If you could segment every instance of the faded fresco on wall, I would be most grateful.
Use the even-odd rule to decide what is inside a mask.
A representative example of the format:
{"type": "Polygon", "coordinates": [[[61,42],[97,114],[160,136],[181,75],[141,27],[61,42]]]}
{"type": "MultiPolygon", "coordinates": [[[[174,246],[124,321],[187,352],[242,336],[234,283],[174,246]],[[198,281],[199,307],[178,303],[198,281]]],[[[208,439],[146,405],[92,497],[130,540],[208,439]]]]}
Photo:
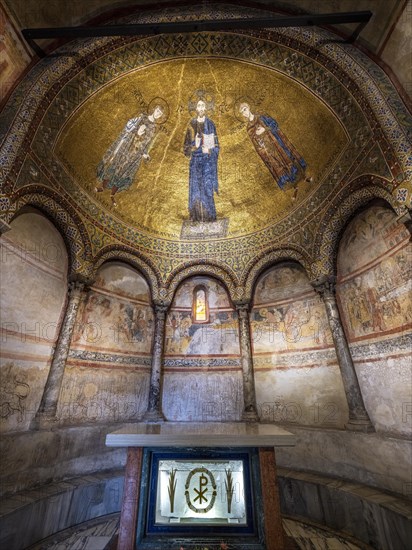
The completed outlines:
{"type": "Polygon", "coordinates": [[[167,315],[165,343],[165,355],[200,356],[226,355],[239,355],[239,346],[238,323],[236,312],[230,304],[226,290],[216,281],[203,277],[196,277],[181,285],[177,292],[173,303],[167,315]],[[204,285],[207,291],[207,298],[209,309],[209,323],[195,323],[193,317],[193,304],[194,288],[200,285],[204,285]]]}
{"type": "Polygon", "coordinates": [[[198,368],[197,372],[178,373],[170,372],[166,374],[164,381],[164,387],[162,403],[163,412],[168,420],[177,421],[227,422],[240,420],[244,405],[243,398],[243,387],[242,376],[240,372],[208,372],[202,373],[198,368]]]}
{"type": "Polygon", "coordinates": [[[283,422],[331,427],[342,427],[347,420],[347,405],[340,373],[324,304],[312,287],[302,268],[293,264],[279,264],[262,275],[258,282],[255,290],[253,307],[250,315],[258,410],[261,419],[270,422],[283,422]]]}
{"type": "Polygon", "coordinates": [[[112,421],[137,421],[147,409],[147,404],[149,388],[149,369],[134,369],[129,366],[120,367],[113,365],[107,366],[103,363],[97,368],[81,367],[69,360],[66,366],[64,379],[58,405],[57,416],[63,423],[112,421]]]}
{"type": "Polygon", "coordinates": [[[255,291],[254,306],[251,315],[251,322],[253,341],[253,348],[255,353],[270,353],[294,349],[298,350],[313,347],[329,347],[332,343],[332,338],[323,302],[316,294],[309,282],[305,274],[296,267],[280,266],[269,271],[260,279],[255,291]]]}
{"type": "Polygon", "coordinates": [[[338,292],[350,340],[391,331],[412,324],[411,282],[412,278],[412,246],[409,242],[409,234],[405,227],[397,222],[394,214],[384,207],[373,207],[358,215],[348,226],[340,244],[338,260],[339,283],[338,292]]]}
{"type": "Polygon", "coordinates": [[[151,350],[153,330],[153,312],[149,302],[149,290],[146,282],[136,271],[126,265],[111,263],[103,266],[99,271],[95,282],[92,288],[80,305],[72,339],[72,347],[108,350],[120,352],[129,352],[133,351],[149,354],[151,350]]]}
{"type": "Polygon", "coordinates": [[[412,370],[410,337],[412,324],[412,248],[409,233],[393,212],[382,207],[373,206],[357,215],[347,227],[341,241],[338,257],[338,277],[337,294],[343,321],[352,352],[366,407],[377,430],[411,436],[409,417],[412,370]]]}
{"type": "Polygon", "coordinates": [[[167,419],[175,421],[231,421],[240,420],[243,407],[243,390],[240,360],[239,331],[237,314],[230,302],[226,289],[217,281],[211,278],[198,276],[186,280],[177,290],[166,320],[166,327],[162,408],[167,419]],[[194,299],[198,288],[203,289],[206,300],[206,322],[195,322],[194,299]]]}
{"type": "Polygon", "coordinates": [[[280,73],[238,61],[212,58],[171,60],[136,70],[104,87],[70,117],[57,143],[55,151],[74,180],[85,188],[98,204],[115,209],[117,215],[141,228],[159,236],[189,239],[243,235],[267,227],[315,190],[330,171],[349,141],[339,122],[330,111],[305,88],[280,73]]]}
{"type": "Polygon", "coordinates": [[[141,275],[128,265],[116,262],[108,262],[99,269],[94,285],[86,295],[79,307],[64,376],[57,415],[62,422],[137,420],[146,409],[149,387],[152,342],[154,325],[152,308],[149,303],[149,287],[141,275]]]}
{"type": "Polygon", "coordinates": [[[0,390],[0,429],[4,431],[27,430],[39,406],[50,366],[53,347],[56,341],[67,292],[67,255],[63,239],[51,222],[39,213],[32,212],[21,215],[12,222],[10,231],[1,237],[1,345],[0,390]]]}

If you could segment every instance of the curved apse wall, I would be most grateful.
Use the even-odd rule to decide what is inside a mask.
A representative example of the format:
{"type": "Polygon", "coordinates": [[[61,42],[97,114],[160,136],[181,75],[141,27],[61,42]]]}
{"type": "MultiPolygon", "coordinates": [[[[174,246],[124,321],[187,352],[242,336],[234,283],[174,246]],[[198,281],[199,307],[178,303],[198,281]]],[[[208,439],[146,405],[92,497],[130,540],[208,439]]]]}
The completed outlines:
{"type": "Polygon", "coordinates": [[[373,206],[357,215],[348,226],[341,240],[338,258],[338,282],[337,293],[342,316],[366,406],[377,431],[404,436],[410,435],[412,407],[410,396],[412,374],[410,356],[411,345],[412,309],[411,291],[412,271],[410,235],[404,225],[398,222],[393,212],[380,206],[373,206]]]}
{"type": "Polygon", "coordinates": [[[163,410],[167,420],[184,421],[232,421],[240,419],[243,408],[243,395],[238,328],[238,318],[225,288],[218,281],[208,277],[194,277],[184,281],[176,292],[174,300],[168,314],[166,324],[163,401],[163,410]],[[194,323],[193,318],[193,295],[195,288],[200,286],[205,288],[209,312],[208,323],[194,323]]]}
{"type": "Polygon", "coordinates": [[[151,359],[151,350],[154,326],[149,287],[141,275],[126,264],[115,262],[108,262],[99,269],[96,279],[79,306],[61,391],[57,415],[62,423],[137,421],[145,411],[147,406],[151,359]]]}
{"type": "Polygon", "coordinates": [[[59,232],[50,221],[38,212],[30,211],[17,217],[11,224],[11,230],[1,237],[1,282],[2,336],[0,401],[0,429],[5,432],[27,430],[39,406],[51,362],[53,347],[58,336],[62,313],[67,291],[67,255],[65,245],[59,232]]]}
{"type": "Polygon", "coordinates": [[[324,304],[311,285],[305,273],[297,264],[279,264],[262,275],[255,289],[253,309],[251,313],[252,337],[257,399],[260,416],[263,421],[281,423],[285,422],[301,425],[342,428],[347,421],[348,411],[342,381],[324,304]]]}

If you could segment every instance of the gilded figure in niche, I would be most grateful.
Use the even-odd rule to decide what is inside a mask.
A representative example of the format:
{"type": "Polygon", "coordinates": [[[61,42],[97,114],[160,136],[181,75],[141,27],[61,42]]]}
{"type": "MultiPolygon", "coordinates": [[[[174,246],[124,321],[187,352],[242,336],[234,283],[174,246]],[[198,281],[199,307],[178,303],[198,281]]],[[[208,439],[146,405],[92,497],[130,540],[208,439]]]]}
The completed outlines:
{"type": "Polygon", "coordinates": [[[129,189],[133,182],[143,159],[148,162],[150,158],[149,151],[157,134],[159,124],[163,123],[167,120],[169,110],[166,102],[160,98],[154,98],[147,109],[148,114],[143,113],[129,120],[126,124],[118,138],[107,150],[97,168],[97,178],[101,184],[95,187],[95,192],[103,192],[106,188],[111,190],[111,199],[113,206],[117,206],[115,195],[119,192],[129,189]]]}
{"type": "MultiPolygon", "coordinates": [[[[301,154],[297,150],[287,137],[280,129],[276,120],[266,114],[254,114],[251,110],[250,104],[246,102],[241,102],[238,108],[240,113],[247,121],[247,132],[256,151],[263,161],[273,177],[276,181],[280,189],[284,190],[286,186],[294,185],[303,179],[309,182],[313,181],[313,177],[306,177],[306,171],[307,165],[301,154]]],[[[297,190],[296,186],[293,198],[293,201],[296,198],[297,190]]]]}
{"type": "Polygon", "coordinates": [[[196,104],[196,117],[191,120],[187,128],[184,143],[184,155],[190,159],[189,168],[189,212],[191,221],[198,222],[208,222],[216,220],[216,211],[214,199],[214,194],[218,192],[218,172],[217,167],[218,163],[219,147],[215,124],[206,115],[207,110],[211,108],[213,102],[200,98],[196,104]]]}

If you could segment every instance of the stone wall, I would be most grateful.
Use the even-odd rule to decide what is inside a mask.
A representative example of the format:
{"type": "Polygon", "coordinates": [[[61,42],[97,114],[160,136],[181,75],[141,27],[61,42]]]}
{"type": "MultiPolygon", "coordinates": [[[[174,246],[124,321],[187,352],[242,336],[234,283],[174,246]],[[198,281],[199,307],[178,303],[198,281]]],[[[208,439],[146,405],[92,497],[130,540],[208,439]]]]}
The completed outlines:
{"type": "Polygon", "coordinates": [[[410,60],[412,53],[412,33],[411,29],[412,13],[412,1],[408,0],[405,4],[402,12],[394,27],[392,32],[381,53],[382,58],[391,68],[394,72],[410,98],[412,98],[412,83],[410,75],[410,60]]]}

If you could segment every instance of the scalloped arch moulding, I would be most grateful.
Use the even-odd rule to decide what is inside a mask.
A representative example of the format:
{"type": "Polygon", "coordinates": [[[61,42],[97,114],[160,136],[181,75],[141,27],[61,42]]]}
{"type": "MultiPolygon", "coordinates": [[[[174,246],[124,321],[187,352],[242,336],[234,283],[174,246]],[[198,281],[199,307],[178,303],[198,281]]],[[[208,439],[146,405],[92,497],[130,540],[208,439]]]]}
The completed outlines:
{"type": "MultiPolygon", "coordinates": [[[[385,73],[366,56],[352,46],[333,42],[333,35],[323,30],[302,28],[271,31],[227,33],[201,33],[202,41],[196,40],[199,35],[174,35],[139,38],[99,38],[69,43],[61,49],[69,55],[44,59],[33,68],[14,91],[0,117],[1,136],[0,175],[4,194],[0,198],[2,220],[7,223],[28,203],[48,214],[63,234],[70,253],[70,276],[74,278],[93,279],[99,266],[109,260],[125,261],[140,270],[149,281],[154,302],[170,303],[177,286],[190,275],[205,274],[215,277],[224,283],[233,301],[249,301],[255,282],[264,269],[280,261],[295,261],[303,266],[311,280],[325,274],[333,274],[338,240],[343,228],[354,211],[374,198],[384,198],[399,215],[408,210],[412,172],[408,134],[412,126],[411,117],[385,73]],[[78,187],[53,154],[53,147],[65,122],[75,110],[108,83],[128,72],[160,61],[182,57],[223,58],[244,61],[278,72],[305,87],[340,120],[350,140],[337,163],[319,187],[291,212],[268,227],[245,236],[197,241],[173,240],[151,234],[98,205],[84,190],[78,187]],[[133,57],[132,67],[128,62],[128,55],[133,57]],[[293,64],[288,63],[293,53],[293,64]],[[123,63],[112,62],[123,58],[123,63]]],[[[152,17],[146,13],[139,21],[152,17]]]]}

